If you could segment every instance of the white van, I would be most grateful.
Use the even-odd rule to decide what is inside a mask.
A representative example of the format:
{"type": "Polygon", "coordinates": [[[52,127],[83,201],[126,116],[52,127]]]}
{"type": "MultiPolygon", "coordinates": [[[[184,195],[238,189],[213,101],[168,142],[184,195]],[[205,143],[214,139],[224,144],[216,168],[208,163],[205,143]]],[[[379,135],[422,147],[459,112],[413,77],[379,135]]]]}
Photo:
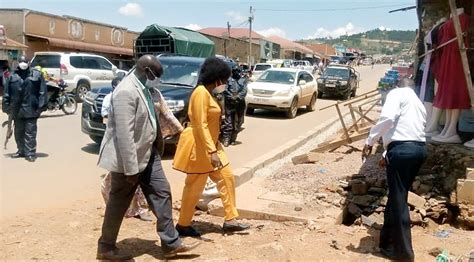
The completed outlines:
{"type": "Polygon", "coordinates": [[[47,71],[49,76],[56,79],[63,79],[68,86],[66,91],[76,93],[77,100],[82,101],[85,95],[91,88],[109,86],[111,81],[119,70],[109,60],[102,56],[92,54],[82,53],[54,52],[36,52],[31,62],[32,67],[39,65],[43,67],[47,71]]]}

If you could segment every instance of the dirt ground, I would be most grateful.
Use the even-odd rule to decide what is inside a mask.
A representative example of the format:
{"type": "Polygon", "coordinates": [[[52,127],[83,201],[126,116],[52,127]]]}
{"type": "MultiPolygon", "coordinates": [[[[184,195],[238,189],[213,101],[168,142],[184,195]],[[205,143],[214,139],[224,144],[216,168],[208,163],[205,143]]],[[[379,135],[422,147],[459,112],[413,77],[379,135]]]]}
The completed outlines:
{"type": "MultiPolygon", "coordinates": [[[[309,223],[258,221],[247,221],[253,226],[247,234],[223,235],[221,229],[222,218],[211,216],[201,212],[195,218],[195,225],[204,234],[201,246],[190,254],[177,257],[177,260],[220,261],[382,261],[377,248],[379,231],[360,225],[347,226],[334,224],[334,218],[328,219],[322,216],[309,223]]],[[[0,253],[3,260],[52,260],[56,261],[75,260],[94,260],[97,240],[100,234],[103,210],[103,203],[95,201],[81,201],[66,209],[53,209],[3,221],[0,230],[0,253]]],[[[341,211],[337,204],[342,198],[336,193],[331,192],[331,185],[360,169],[370,175],[379,175],[381,170],[376,168],[376,156],[370,159],[362,166],[360,156],[361,143],[357,143],[350,147],[342,147],[333,153],[325,153],[319,163],[310,165],[285,166],[272,176],[272,182],[267,185],[280,192],[304,199],[304,208],[319,209],[323,213],[341,211]],[[314,195],[318,193],[328,194],[323,200],[314,195]]],[[[432,261],[436,259],[428,252],[435,247],[449,251],[451,258],[461,261],[468,261],[468,255],[474,247],[474,232],[462,230],[445,225],[430,224],[427,228],[413,227],[412,232],[415,252],[417,261],[432,261]],[[440,238],[434,235],[441,230],[449,232],[448,238],[440,238]]],[[[163,258],[155,230],[155,223],[130,218],[124,220],[120,234],[118,246],[134,254],[136,261],[150,261],[163,258]]],[[[176,210],[173,217],[179,216],[176,210]]],[[[184,241],[194,241],[192,238],[184,241]]]]}

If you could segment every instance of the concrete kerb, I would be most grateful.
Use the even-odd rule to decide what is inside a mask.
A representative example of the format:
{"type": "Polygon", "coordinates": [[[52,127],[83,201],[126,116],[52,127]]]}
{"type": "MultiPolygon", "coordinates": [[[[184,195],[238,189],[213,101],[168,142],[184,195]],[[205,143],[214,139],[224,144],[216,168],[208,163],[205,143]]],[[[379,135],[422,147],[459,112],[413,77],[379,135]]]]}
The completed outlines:
{"type": "MultiPolygon", "coordinates": [[[[246,164],[241,168],[234,169],[234,174],[236,182],[236,187],[243,184],[251,179],[259,169],[263,168],[278,160],[282,159],[295,151],[302,146],[307,142],[322,134],[324,134],[331,130],[336,128],[336,126],[339,131],[342,127],[340,121],[338,117],[330,119],[322,124],[321,124],[310,130],[303,135],[291,140],[284,144],[261,156],[256,159],[251,161],[246,164]]],[[[349,118],[350,114],[348,113],[343,115],[345,120],[349,118]]],[[[332,133],[330,134],[326,134],[326,136],[330,136],[334,134],[332,133]]]]}

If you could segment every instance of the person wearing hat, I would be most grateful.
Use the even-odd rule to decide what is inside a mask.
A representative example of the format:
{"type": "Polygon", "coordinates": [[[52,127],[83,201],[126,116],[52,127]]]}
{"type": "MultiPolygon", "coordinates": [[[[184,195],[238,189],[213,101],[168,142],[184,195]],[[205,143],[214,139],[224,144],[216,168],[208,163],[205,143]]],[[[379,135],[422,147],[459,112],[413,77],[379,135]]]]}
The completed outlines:
{"type": "Polygon", "coordinates": [[[22,56],[19,61],[19,65],[15,71],[6,82],[5,93],[3,103],[3,109],[5,113],[12,115],[15,126],[14,130],[15,140],[17,145],[18,151],[10,157],[14,158],[20,158],[24,157],[27,161],[32,162],[36,161],[37,133],[37,120],[47,104],[47,89],[45,81],[41,72],[36,69],[30,69],[29,63],[27,58],[22,56]]]}

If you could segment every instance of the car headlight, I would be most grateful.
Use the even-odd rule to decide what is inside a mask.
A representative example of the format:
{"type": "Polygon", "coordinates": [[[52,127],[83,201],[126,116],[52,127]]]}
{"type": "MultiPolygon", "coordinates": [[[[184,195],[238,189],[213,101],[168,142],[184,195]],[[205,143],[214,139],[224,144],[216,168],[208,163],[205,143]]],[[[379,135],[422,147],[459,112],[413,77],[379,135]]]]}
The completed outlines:
{"type": "Polygon", "coordinates": [[[343,85],[347,85],[348,81],[340,81],[340,84],[343,85]]]}
{"type": "Polygon", "coordinates": [[[277,95],[282,96],[287,96],[289,95],[291,90],[289,89],[285,89],[287,90],[282,90],[277,93],[277,95]]]}
{"type": "Polygon", "coordinates": [[[91,103],[93,103],[98,96],[99,94],[95,92],[89,91],[88,91],[85,96],[85,100],[91,103]]]}
{"type": "Polygon", "coordinates": [[[165,100],[165,101],[171,112],[175,113],[180,111],[184,109],[185,105],[185,104],[184,100],[165,100]]]}
{"type": "Polygon", "coordinates": [[[321,83],[320,84],[324,83],[324,80],[320,78],[318,80],[317,78],[317,83],[321,83]]]}

